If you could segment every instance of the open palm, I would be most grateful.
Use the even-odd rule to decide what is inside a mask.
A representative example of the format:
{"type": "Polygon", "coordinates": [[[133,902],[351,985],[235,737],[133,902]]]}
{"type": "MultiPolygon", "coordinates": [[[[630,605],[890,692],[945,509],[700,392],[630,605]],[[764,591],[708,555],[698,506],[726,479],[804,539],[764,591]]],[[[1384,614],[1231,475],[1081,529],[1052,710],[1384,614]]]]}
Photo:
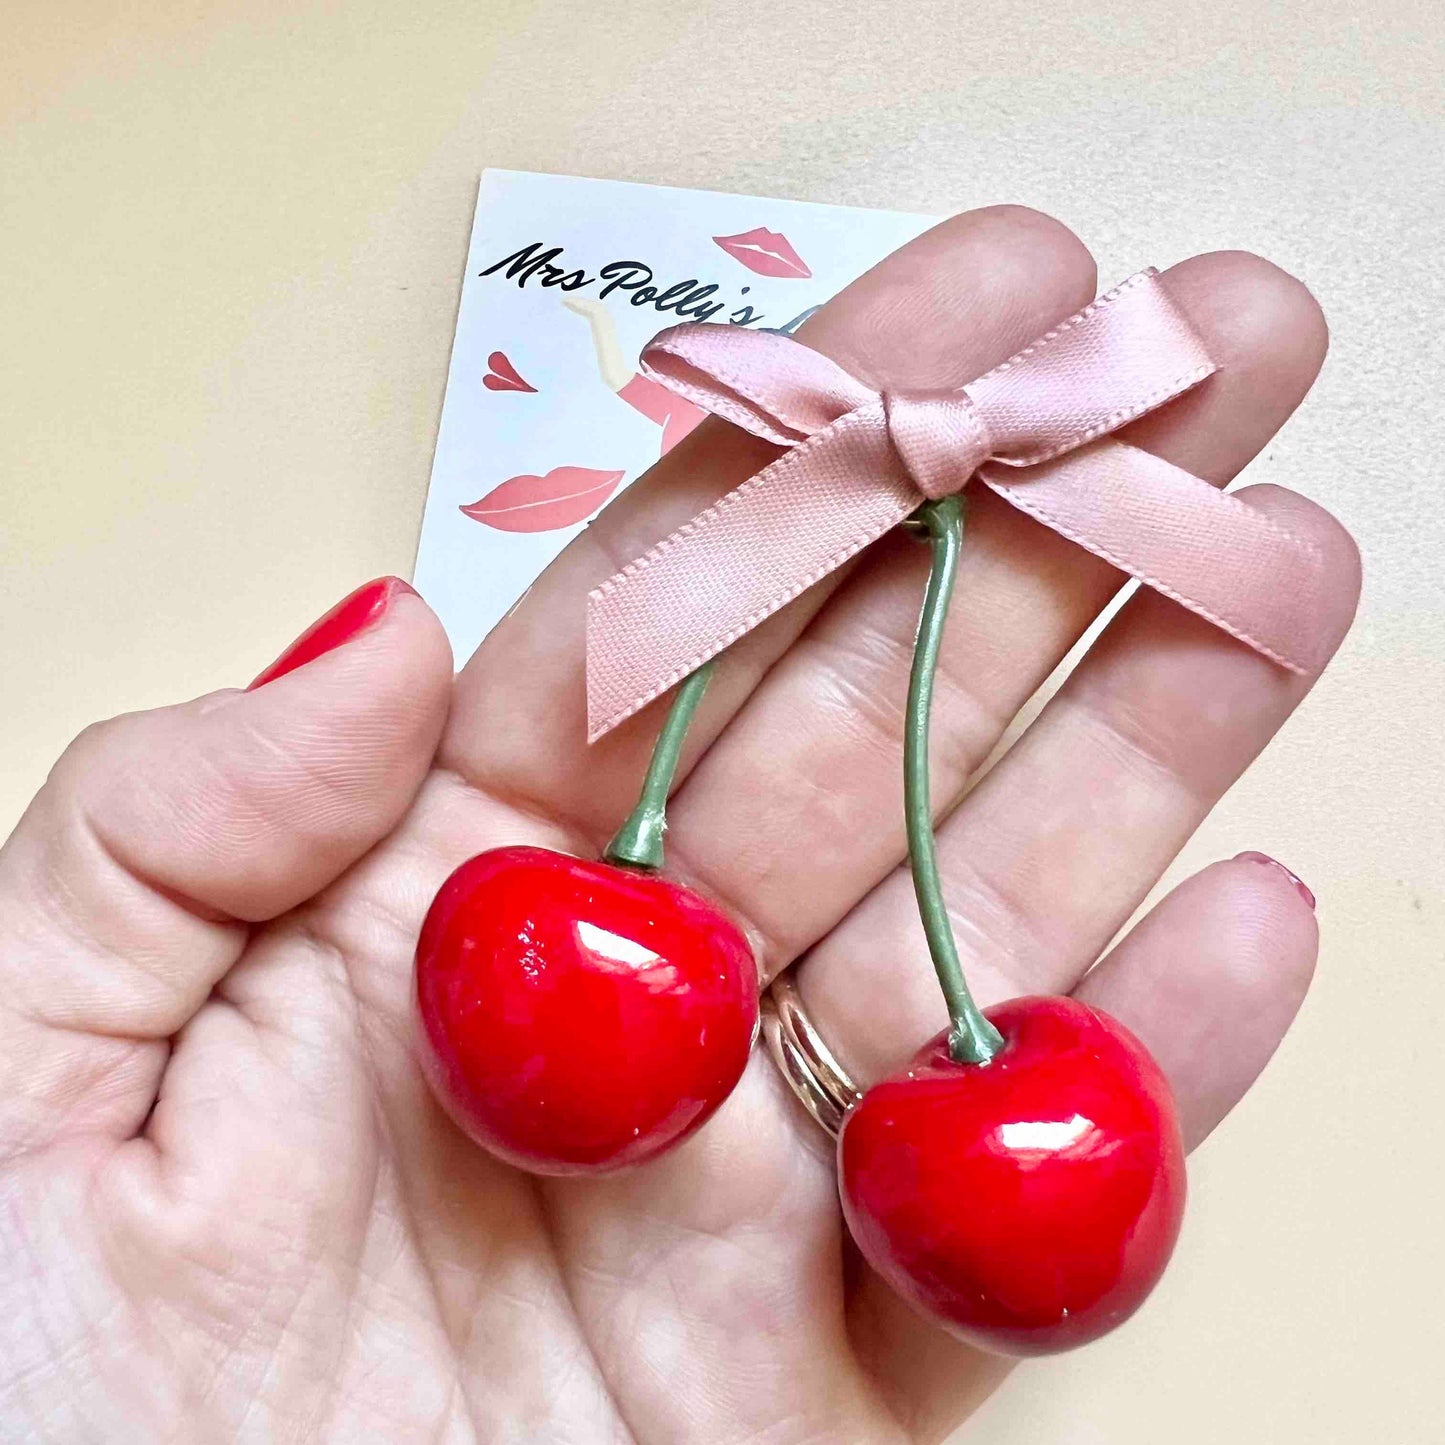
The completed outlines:
{"type": "MultiPolygon", "coordinates": [[[[519,841],[595,854],[631,803],[659,717],[656,705],[590,750],[582,741],[585,591],[773,455],[769,446],[710,420],[581,535],[454,680],[441,627],[422,601],[402,589],[366,632],[276,682],[93,728],[72,747],[0,856],[0,1414],[7,1438],[184,1441],[249,1439],[707,1442],[938,1440],[997,1382],[1003,1367],[947,1339],[896,1301],[844,1247],[829,1144],[758,1053],[731,1100],[692,1141],[650,1167],[601,1180],[534,1180],[470,1146],[432,1103],[410,1055],[410,955],[429,898],[452,867],[477,850],[519,841]]],[[[1248,1088],[1294,1015],[1314,964],[1315,917],[1285,872],[1248,859],[1218,864],[1181,886],[1091,969],[1179,847],[1308,688],[1154,593],[1133,597],[1023,736],[970,791],[966,786],[1009,723],[1122,584],[1109,567],[985,494],[976,499],[935,702],[934,774],[945,882],[964,960],[981,1003],[1024,992],[1076,990],[1117,1014],[1149,1043],[1174,1081],[1192,1145],[1248,1088]]],[[[694,727],[671,812],[670,870],[720,899],[752,936],[767,977],[792,963],[812,1019],[862,1082],[895,1065],[944,1022],[905,873],[899,762],[903,697],[927,553],[900,535],[811,591],[728,653],[694,727]]],[[[803,337],[873,383],[921,388],[964,382],[1089,300],[1096,278],[1081,243],[1047,217],[1007,207],[956,217],[895,255],[813,318],[803,337]]],[[[1220,253],[1176,266],[1167,282],[1223,365],[1220,374],[1124,435],[1222,485],[1262,446],[1307,390],[1324,353],[1324,324],[1304,288],[1258,258],[1220,253]]],[[[1334,581],[1321,635],[1338,642],[1355,606],[1356,557],[1336,523],[1295,494],[1260,486],[1243,495],[1319,543],[1334,581]]]]}

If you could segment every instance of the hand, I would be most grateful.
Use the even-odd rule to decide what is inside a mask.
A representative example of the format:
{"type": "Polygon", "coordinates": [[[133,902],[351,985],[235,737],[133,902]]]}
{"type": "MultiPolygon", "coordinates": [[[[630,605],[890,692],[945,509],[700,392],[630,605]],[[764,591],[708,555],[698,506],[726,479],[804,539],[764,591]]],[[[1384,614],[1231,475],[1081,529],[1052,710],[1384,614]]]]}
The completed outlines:
{"type": "MultiPolygon", "coordinates": [[[[771,456],[770,448],[711,419],[581,535],[453,681],[440,624],[409,590],[382,589],[369,625],[338,647],[263,686],[100,725],[71,747],[0,857],[0,1417],[18,1438],[165,1440],[894,1441],[939,1439],[999,1380],[1002,1370],[917,1319],[855,1262],[841,1234],[830,1147],[758,1052],[733,1098],[692,1142],[649,1168],[599,1181],[538,1180],[504,1168],[460,1137],[428,1096],[408,1051],[411,950],[431,893],[463,857],[508,842],[595,853],[630,806],[660,714],[655,706],[590,750],[582,743],[584,592],[771,456]]],[[[1309,687],[1154,593],[1131,599],[1044,712],[970,793],[964,787],[1007,725],[1121,584],[1118,573],[984,493],[978,494],[945,648],[934,725],[942,864],[966,967],[983,1004],[1020,992],[1078,990],[1132,1026],[1170,1072],[1193,1145],[1234,1105],[1270,1056],[1305,992],[1317,945],[1312,907],[1283,870],[1248,858],[1214,865],[1180,887],[1089,969],[1195,827],[1309,687]]],[[[898,734],[926,551],[899,535],[809,593],[732,649],[697,720],[671,815],[670,867],[720,898],[753,935],[767,976],[794,962],[811,1017],[862,1081],[894,1066],[944,1021],[904,871],[898,734]]],[[[1092,297],[1094,265],[1073,235],[1034,212],[997,208],[948,221],[860,280],[809,322],[805,339],[873,381],[928,388],[972,377],[1092,297]]],[[[1222,484],[1265,444],[1311,384],[1326,343],[1319,311],[1303,287],[1256,257],[1222,253],[1182,263],[1167,278],[1224,369],[1127,436],[1222,484]]],[[[1273,486],[1242,494],[1319,543],[1334,583],[1320,632],[1335,643],[1349,625],[1358,579],[1352,544],[1318,507],[1273,486]]]]}

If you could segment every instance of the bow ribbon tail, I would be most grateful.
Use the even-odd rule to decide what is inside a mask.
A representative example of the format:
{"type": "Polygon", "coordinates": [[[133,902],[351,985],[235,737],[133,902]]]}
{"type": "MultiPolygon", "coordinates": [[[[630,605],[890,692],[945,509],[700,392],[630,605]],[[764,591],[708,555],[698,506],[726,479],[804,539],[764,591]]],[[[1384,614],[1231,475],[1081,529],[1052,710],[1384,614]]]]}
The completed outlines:
{"type": "Polygon", "coordinates": [[[774,461],[590,594],[587,609],[588,736],[592,742],[657,697],[900,522],[923,500],[888,444],[879,403],[849,413],[774,461]],[[839,494],[850,497],[847,506],[838,505],[839,494]]]}
{"type": "Polygon", "coordinates": [[[991,463],[981,469],[977,479],[1013,506],[1203,618],[1294,674],[1306,673],[1323,664],[1316,621],[1320,614],[1322,565],[1317,549],[1250,505],[1147,451],[1104,439],[1047,463],[1019,470],[991,463]]]}

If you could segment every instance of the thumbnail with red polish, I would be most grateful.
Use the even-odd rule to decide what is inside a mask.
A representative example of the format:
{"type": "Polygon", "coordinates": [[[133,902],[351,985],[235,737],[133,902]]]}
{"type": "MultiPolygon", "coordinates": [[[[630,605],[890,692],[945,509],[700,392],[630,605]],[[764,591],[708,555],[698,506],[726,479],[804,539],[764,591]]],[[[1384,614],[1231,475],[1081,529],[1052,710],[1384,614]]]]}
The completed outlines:
{"type": "Polygon", "coordinates": [[[353,639],[383,618],[398,595],[415,593],[408,583],[398,577],[384,577],[367,583],[346,597],[313,624],[249,685],[248,691],[257,689],[297,669],[353,639]]]}

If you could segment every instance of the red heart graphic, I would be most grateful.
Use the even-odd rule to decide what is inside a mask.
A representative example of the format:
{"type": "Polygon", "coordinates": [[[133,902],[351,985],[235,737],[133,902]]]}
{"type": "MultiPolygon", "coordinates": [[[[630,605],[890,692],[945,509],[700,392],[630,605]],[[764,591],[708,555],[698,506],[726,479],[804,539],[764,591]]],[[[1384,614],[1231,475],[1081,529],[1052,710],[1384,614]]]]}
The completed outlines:
{"type": "Polygon", "coordinates": [[[609,498],[625,474],[622,470],[612,471],[560,466],[543,476],[524,474],[507,479],[475,503],[459,507],[466,516],[498,530],[522,533],[541,532],[563,528],[585,520],[609,498]]]}
{"type": "Polygon", "coordinates": [[[504,352],[499,350],[492,352],[488,359],[489,372],[483,377],[483,386],[494,391],[514,391],[536,393],[536,388],[523,379],[504,352]]]}

